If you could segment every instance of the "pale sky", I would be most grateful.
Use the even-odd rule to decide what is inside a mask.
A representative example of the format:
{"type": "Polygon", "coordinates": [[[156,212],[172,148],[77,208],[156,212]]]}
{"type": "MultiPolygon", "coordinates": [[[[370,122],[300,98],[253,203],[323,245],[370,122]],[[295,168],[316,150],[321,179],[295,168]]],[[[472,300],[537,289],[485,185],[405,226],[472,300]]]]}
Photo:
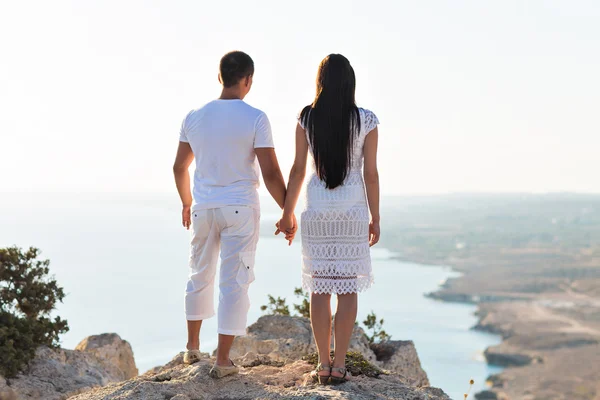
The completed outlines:
{"type": "Polygon", "coordinates": [[[280,1],[79,1],[2,1],[0,9],[0,191],[174,192],[171,169],[181,120],[190,111],[219,96],[218,61],[229,50],[244,50],[254,58],[256,69],[253,89],[245,101],[269,114],[282,170],[286,177],[293,158],[295,116],[301,108],[313,100],[316,70],[321,59],[332,51],[348,56],[357,74],[358,104],[374,111],[380,119],[380,172],[384,194],[414,194],[460,192],[536,192],[559,191],[600,192],[600,1],[501,0],[495,1],[280,1]]]}

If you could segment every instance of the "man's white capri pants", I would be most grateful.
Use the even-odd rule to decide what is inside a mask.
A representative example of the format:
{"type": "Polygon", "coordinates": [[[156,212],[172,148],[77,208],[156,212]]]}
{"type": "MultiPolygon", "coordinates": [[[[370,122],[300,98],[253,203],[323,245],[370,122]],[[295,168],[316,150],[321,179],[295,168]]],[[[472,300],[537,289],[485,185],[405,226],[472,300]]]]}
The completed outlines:
{"type": "Polygon", "coordinates": [[[220,292],[218,312],[218,333],[237,336],[246,334],[247,315],[250,305],[248,291],[250,283],[254,281],[255,252],[259,236],[259,226],[260,214],[259,210],[245,206],[229,206],[225,207],[192,211],[192,234],[190,258],[190,273],[185,296],[185,310],[187,320],[204,320],[214,316],[214,283],[219,253],[221,257],[219,284],[220,292]]]}

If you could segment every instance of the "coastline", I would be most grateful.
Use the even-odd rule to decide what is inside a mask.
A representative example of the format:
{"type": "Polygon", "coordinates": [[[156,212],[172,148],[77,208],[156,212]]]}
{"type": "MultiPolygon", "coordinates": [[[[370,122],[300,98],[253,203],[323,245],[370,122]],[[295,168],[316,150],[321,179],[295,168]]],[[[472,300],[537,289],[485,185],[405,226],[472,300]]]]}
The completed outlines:
{"type": "MultiPolygon", "coordinates": [[[[441,291],[450,286],[453,281],[460,279],[465,274],[465,270],[457,269],[455,266],[439,260],[425,257],[408,257],[400,253],[396,250],[392,250],[385,242],[382,247],[391,253],[390,259],[396,262],[415,265],[422,269],[432,268],[445,270],[447,273],[445,280],[440,283],[438,282],[436,287],[421,294],[425,298],[446,303],[467,305],[474,307],[468,314],[474,317],[475,321],[470,323],[467,330],[494,335],[497,339],[496,343],[501,343],[502,339],[502,335],[495,331],[490,329],[480,329],[481,315],[480,302],[468,295],[438,295],[441,291]]],[[[475,398],[474,395],[486,390],[490,386],[489,379],[498,373],[494,371],[500,367],[502,367],[484,360],[486,364],[492,371],[488,371],[488,375],[483,375],[483,380],[480,376],[476,381],[476,393],[472,393],[469,398],[475,398]]],[[[491,347],[497,345],[489,343],[475,349],[481,357],[485,357],[486,351],[491,347]]],[[[423,345],[418,347],[422,349],[423,345]]]]}
{"type": "Polygon", "coordinates": [[[476,305],[477,323],[473,326],[473,330],[499,335],[502,341],[499,345],[486,347],[484,354],[488,365],[502,368],[501,372],[489,375],[485,382],[490,389],[475,393],[475,399],[540,399],[559,398],[595,400],[600,391],[599,373],[592,367],[593,361],[600,359],[600,324],[589,324],[584,318],[577,318],[577,311],[584,307],[589,314],[597,315],[600,311],[600,302],[593,296],[576,295],[568,290],[564,293],[541,293],[499,292],[484,287],[479,291],[472,284],[478,281],[469,276],[471,270],[465,263],[457,268],[455,264],[421,256],[398,255],[396,259],[425,266],[430,265],[446,266],[462,275],[450,279],[437,289],[425,296],[444,302],[476,305]],[[531,383],[535,381],[539,382],[534,390],[531,383]],[[566,392],[570,397],[558,397],[566,392]],[[572,301],[574,296],[579,301],[572,301]]]}
{"type": "MultiPolygon", "coordinates": [[[[443,292],[451,287],[451,282],[462,278],[467,270],[464,268],[457,268],[456,266],[440,260],[421,256],[408,256],[401,254],[395,254],[393,258],[398,261],[415,263],[422,267],[426,267],[430,266],[450,268],[454,272],[462,274],[457,277],[449,278],[435,290],[425,294],[425,296],[439,301],[454,303],[469,304],[477,307],[476,314],[478,321],[471,329],[482,332],[498,335],[502,338],[503,342],[506,338],[506,332],[492,324],[483,326],[482,322],[487,315],[482,308],[482,303],[490,301],[493,296],[475,296],[467,294],[443,292]]],[[[486,377],[486,385],[493,387],[499,374],[494,374],[486,377]]],[[[491,366],[500,367],[504,368],[505,366],[490,363],[486,355],[486,363],[491,366]]],[[[488,351],[492,346],[484,348],[484,356],[488,351]]],[[[477,392],[473,395],[477,398],[477,394],[482,392],[477,392]]],[[[499,298],[494,301],[504,301],[499,298]]]]}

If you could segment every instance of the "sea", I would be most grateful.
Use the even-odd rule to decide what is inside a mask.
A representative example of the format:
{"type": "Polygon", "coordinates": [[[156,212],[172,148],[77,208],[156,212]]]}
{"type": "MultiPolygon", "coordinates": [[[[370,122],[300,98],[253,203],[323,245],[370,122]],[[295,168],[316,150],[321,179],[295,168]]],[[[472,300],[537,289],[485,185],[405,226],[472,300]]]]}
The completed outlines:
{"type": "MultiPolygon", "coordinates": [[[[67,294],[63,302],[57,306],[56,314],[68,320],[70,331],[62,336],[62,347],[73,348],[86,336],[114,331],[131,343],[140,372],[165,363],[184,348],[186,341],[186,327],[183,309],[184,290],[187,277],[189,232],[180,225],[180,209],[177,196],[164,194],[66,193],[0,193],[0,246],[38,247],[42,258],[51,260],[51,272],[67,294]]],[[[472,330],[477,321],[474,305],[439,301],[424,296],[458,274],[448,267],[431,266],[399,261],[396,254],[381,246],[372,249],[375,284],[359,297],[359,323],[371,312],[384,319],[383,327],[395,340],[413,340],[423,367],[433,386],[440,387],[454,399],[462,400],[472,378],[475,382],[470,394],[485,389],[485,378],[501,369],[488,365],[483,355],[484,348],[500,343],[500,336],[472,330]]],[[[300,239],[288,246],[284,239],[273,235],[279,214],[271,199],[263,198],[260,238],[255,269],[256,280],[250,287],[251,306],[249,317],[250,324],[262,315],[260,306],[267,303],[267,294],[286,298],[288,305],[300,301],[293,294],[294,288],[300,286],[300,239]]],[[[204,321],[201,336],[201,351],[212,352],[217,344],[216,319],[204,321]]],[[[381,216],[384,236],[386,215],[381,216]]]]}

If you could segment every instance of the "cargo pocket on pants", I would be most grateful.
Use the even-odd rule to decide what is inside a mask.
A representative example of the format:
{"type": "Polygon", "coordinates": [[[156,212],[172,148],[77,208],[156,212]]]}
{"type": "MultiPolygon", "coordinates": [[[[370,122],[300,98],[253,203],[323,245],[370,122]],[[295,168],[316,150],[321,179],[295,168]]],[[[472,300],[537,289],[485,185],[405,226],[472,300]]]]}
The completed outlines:
{"type": "Polygon", "coordinates": [[[242,252],[239,254],[240,260],[239,267],[236,279],[238,283],[243,286],[247,286],[255,280],[254,270],[255,258],[255,252],[242,252]]]}

